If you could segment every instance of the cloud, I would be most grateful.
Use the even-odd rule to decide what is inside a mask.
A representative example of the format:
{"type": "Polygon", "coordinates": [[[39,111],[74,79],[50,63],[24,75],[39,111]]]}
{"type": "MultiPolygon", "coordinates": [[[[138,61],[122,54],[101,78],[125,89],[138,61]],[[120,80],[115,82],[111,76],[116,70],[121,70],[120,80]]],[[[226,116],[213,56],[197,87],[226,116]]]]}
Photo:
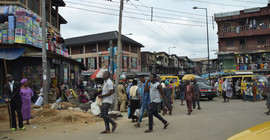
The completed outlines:
{"type": "MultiPolygon", "coordinates": [[[[128,11],[129,13],[124,12],[124,16],[129,16],[123,18],[123,23],[122,34],[132,33],[133,35],[129,37],[144,45],[143,51],[163,51],[168,52],[169,47],[176,47],[175,49],[171,48],[171,53],[195,57],[207,57],[206,23],[205,22],[205,11],[192,9],[193,6],[196,6],[208,8],[209,22],[209,47],[211,59],[217,56],[210,50],[218,49],[218,44],[217,27],[215,22],[215,28],[213,31],[211,17],[215,13],[239,10],[242,8],[236,7],[231,7],[220,5],[208,4],[200,3],[189,0],[154,0],[140,1],[130,0],[130,2],[125,4],[125,11],[128,11]],[[150,16],[144,16],[146,15],[151,15],[149,7],[147,8],[143,6],[133,6],[136,5],[142,5],[155,7],[154,8],[154,20],[160,20],[168,23],[155,22],[157,21],[150,22],[150,16]],[[200,25],[200,27],[189,26],[177,24],[170,24],[172,23],[177,23],[195,25],[200,25]],[[157,18],[156,16],[162,16],[166,18],[157,18]],[[156,8],[169,9],[167,10],[161,10],[156,8]],[[137,18],[142,18],[147,20],[135,19],[137,18]],[[172,18],[174,19],[167,19],[172,18]],[[197,55],[190,55],[195,54],[197,55]]],[[[118,30],[118,16],[115,16],[74,9],[66,7],[60,9],[60,13],[69,23],[61,26],[62,37],[67,38],[98,33],[116,30],[118,30]]],[[[105,8],[99,9],[93,7],[97,1],[95,0],[87,0],[90,6],[72,5],[67,2],[67,6],[70,6],[114,14],[118,15],[119,3],[115,2],[102,1],[98,2],[105,8]],[[109,9],[115,9],[115,11],[109,9]]],[[[219,0],[218,3],[225,3],[230,4],[230,2],[223,0],[219,0]]],[[[245,5],[254,6],[251,4],[245,3],[245,5]]],[[[78,1],[78,3],[82,3],[82,1],[78,1]]]]}

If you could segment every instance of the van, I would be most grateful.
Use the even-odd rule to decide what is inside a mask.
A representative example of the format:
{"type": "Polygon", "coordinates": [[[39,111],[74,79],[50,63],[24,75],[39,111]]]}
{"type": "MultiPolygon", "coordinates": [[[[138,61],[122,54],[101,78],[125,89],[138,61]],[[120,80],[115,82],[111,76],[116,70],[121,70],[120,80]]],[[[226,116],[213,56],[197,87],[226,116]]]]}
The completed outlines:
{"type": "Polygon", "coordinates": [[[228,79],[233,79],[233,84],[234,82],[233,86],[235,86],[236,82],[239,80],[241,83],[241,92],[239,96],[242,96],[244,91],[245,89],[246,91],[246,87],[248,82],[252,82],[252,78],[253,80],[254,78],[260,80],[262,80],[264,84],[267,83],[268,83],[268,81],[266,77],[267,76],[259,75],[238,75],[236,76],[231,76],[223,77],[222,79],[226,78],[225,79],[225,80],[228,79]]]}
{"type": "Polygon", "coordinates": [[[179,86],[180,82],[180,81],[178,76],[160,76],[161,80],[163,81],[167,80],[170,81],[168,82],[173,81],[174,84],[177,88],[179,86]]]}

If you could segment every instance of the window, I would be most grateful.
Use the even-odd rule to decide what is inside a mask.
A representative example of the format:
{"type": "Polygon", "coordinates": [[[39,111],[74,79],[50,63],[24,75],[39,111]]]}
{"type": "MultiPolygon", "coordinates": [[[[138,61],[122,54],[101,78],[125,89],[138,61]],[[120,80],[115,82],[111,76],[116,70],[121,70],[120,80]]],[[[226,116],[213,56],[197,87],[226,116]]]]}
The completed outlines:
{"type": "Polygon", "coordinates": [[[226,29],[231,26],[231,23],[224,23],[223,26],[224,29],[226,29]]]}
{"type": "Polygon", "coordinates": [[[266,40],[263,36],[262,38],[258,38],[257,41],[258,45],[262,45],[266,44],[266,40]]]}
{"type": "Polygon", "coordinates": [[[245,39],[240,39],[239,42],[240,45],[242,45],[246,44],[245,39]]]}
{"type": "Polygon", "coordinates": [[[81,47],[80,50],[80,54],[83,54],[83,47],[81,47]]]}
{"type": "Polygon", "coordinates": [[[226,46],[233,46],[234,44],[234,40],[232,39],[228,39],[226,42],[226,46]]]}
{"type": "Polygon", "coordinates": [[[31,9],[31,10],[39,15],[40,15],[40,8],[39,10],[40,6],[39,7],[40,3],[40,0],[28,0],[28,8],[31,9]]]}
{"type": "Polygon", "coordinates": [[[166,64],[168,60],[166,59],[168,58],[165,58],[165,62],[166,64]]]}

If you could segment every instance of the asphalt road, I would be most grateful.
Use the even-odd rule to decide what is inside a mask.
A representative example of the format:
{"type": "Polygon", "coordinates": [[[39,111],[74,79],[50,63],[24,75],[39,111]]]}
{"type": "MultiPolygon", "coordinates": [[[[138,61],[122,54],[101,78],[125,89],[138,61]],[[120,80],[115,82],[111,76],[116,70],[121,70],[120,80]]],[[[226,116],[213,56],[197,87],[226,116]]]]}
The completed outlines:
{"type": "Polygon", "coordinates": [[[43,131],[35,131],[34,129],[28,128],[25,132],[20,131],[12,133],[6,133],[4,132],[0,133],[0,139],[7,136],[8,139],[19,140],[27,140],[31,139],[46,140],[50,139],[55,140],[87,140],[85,139],[100,140],[104,139],[107,140],[127,140],[125,139],[134,140],[151,139],[160,140],[224,140],[233,135],[255,125],[268,121],[270,117],[264,114],[266,110],[265,101],[257,102],[253,102],[238,100],[236,99],[232,100],[228,103],[222,103],[221,96],[212,100],[213,101],[201,101],[201,106],[202,110],[195,109],[192,114],[188,117],[186,106],[180,106],[180,102],[178,99],[174,105],[174,110],[172,116],[163,117],[171,123],[165,131],[163,128],[163,124],[159,121],[155,119],[154,132],[147,134],[143,133],[147,128],[148,119],[144,118],[140,128],[134,128],[133,123],[128,119],[124,113],[124,117],[117,120],[119,125],[115,133],[102,135],[98,133],[105,129],[103,122],[90,125],[67,125],[49,126],[55,131],[48,131],[49,128],[43,131]]]}

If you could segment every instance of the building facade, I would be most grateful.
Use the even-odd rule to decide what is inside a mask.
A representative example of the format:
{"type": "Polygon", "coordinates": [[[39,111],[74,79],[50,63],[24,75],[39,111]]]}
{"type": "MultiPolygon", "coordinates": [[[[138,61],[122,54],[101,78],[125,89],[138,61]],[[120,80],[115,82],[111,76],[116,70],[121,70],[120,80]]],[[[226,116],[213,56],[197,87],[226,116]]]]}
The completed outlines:
{"type": "MultiPolygon", "coordinates": [[[[102,69],[100,68],[107,69],[110,65],[110,54],[109,50],[110,46],[110,41],[112,41],[113,48],[117,46],[118,32],[116,31],[110,31],[112,32],[108,32],[90,35],[72,38],[67,39],[65,40],[65,44],[67,47],[69,51],[69,55],[71,58],[76,60],[82,62],[88,70],[89,71],[95,71],[98,69],[102,69]]],[[[121,71],[126,71],[141,72],[141,47],[145,47],[143,45],[123,35],[122,36],[122,48],[121,71]]],[[[116,63],[116,56],[117,52],[115,52],[114,58],[116,63]]]]}
{"type": "Polygon", "coordinates": [[[215,20],[218,25],[218,42],[219,46],[218,57],[220,64],[221,69],[226,70],[243,70],[252,71],[256,73],[265,74],[269,74],[270,52],[270,22],[269,18],[270,10],[270,6],[269,3],[266,7],[246,9],[245,10],[215,14],[215,20]]]}
{"type": "MultiPolygon", "coordinates": [[[[9,73],[14,76],[14,80],[19,81],[23,78],[28,78],[31,87],[35,93],[39,91],[43,84],[42,63],[42,30],[40,26],[41,24],[41,0],[0,0],[1,10],[1,15],[0,22],[1,26],[0,50],[0,95],[3,95],[3,85],[6,84],[6,74],[9,73]]],[[[46,85],[50,86],[51,83],[57,85],[61,82],[76,85],[79,81],[79,75],[80,71],[83,66],[78,62],[68,58],[68,54],[63,44],[63,39],[60,33],[60,24],[66,24],[67,22],[58,12],[59,7],[64,7],[65,5],[64,0],[46,0],[47,35],[47,67],[48,75],[46,75],[49,83],[46,85]]]]}

